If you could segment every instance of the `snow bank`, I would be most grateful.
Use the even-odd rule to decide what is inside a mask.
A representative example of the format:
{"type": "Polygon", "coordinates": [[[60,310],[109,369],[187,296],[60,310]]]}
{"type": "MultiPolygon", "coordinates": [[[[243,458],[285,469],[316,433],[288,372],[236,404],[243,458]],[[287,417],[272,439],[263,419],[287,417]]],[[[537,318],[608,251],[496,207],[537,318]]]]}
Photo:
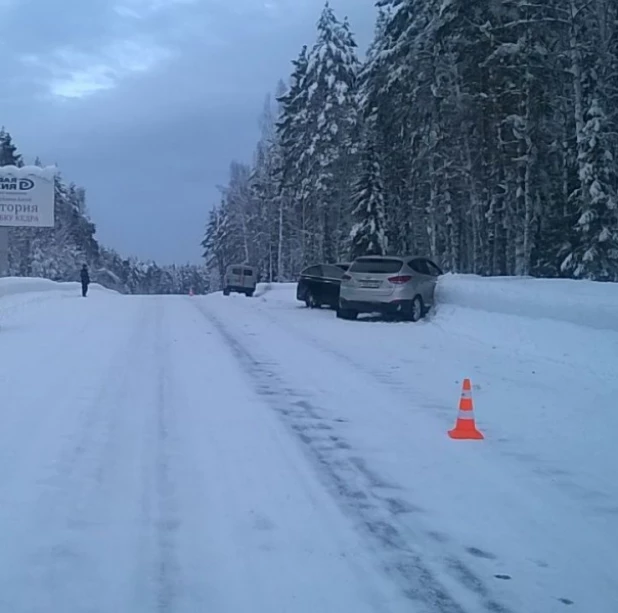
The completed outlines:
{"type": "MultiPolygon", "coordinates": [[[[27,293],[40,293],[52,291],[66,293],[68,292],[73,293],[81,291],[81,284],[74,282],[69,282],[61,283],[42,278],[20,277],[7,277],[5,278],[0,278],[0,298],[13,295],[27,293]]],[[[90,291],[102,291],[110,293],[118,293],[97,284],[90,284],[90,291]]]]}
{"type": "Polygon", "coordinates": [[[257,297],[263,296],[265,293],[269,292],[272,288],[272,284],[270,283],[258,283],[256,287],[256,290],[254,296],[257,297]]]}
{"type": "Polygon", "coordinates": [[[25,177],[35,176],[49,180],[53,180],[55,176],[58,172],[58,168],[54,165],[44,167],[33,165],[27,165],[19,167],[12,165],[2,166],[2,174],[6,176],[25,177]]]}
{"type": "Polygon", "coordinates": [[[575,280],[553,279],[541,279],[518,277],[481,277],[473,275],[459,275],[449,274],[440,278],[436,295],[436,302],[439,308],[442,304],[502,314],[521,316],[534,319],[549,319],[599,329],[607,329],[618,332],[618,284],[575,280]]]}
{"type": "MultiPolygon", "coordinates": [[[[446,307],[455,307],[503,315],[517,316],[535,320],[550,320],[603,330],[618,332],[618,284],[566,279],[538,279],[530,277],[482,277],[474,275],[447,274],[440,278],[436,292],[436,301],[438,313],[446,307]]],[[[268,302],[302,304],[296,300],[296,283],[273,283],[258,294],[268,302]]]]}
{"type": "Polygon", "coordinates": [[[296,283],[274,283],[261,283],[257,285],[255,296],[258,297],[262,297],[268,294],[268,300],[278,302],[289,302],[291,299],[295,301],[296,289],[296,283]]]}

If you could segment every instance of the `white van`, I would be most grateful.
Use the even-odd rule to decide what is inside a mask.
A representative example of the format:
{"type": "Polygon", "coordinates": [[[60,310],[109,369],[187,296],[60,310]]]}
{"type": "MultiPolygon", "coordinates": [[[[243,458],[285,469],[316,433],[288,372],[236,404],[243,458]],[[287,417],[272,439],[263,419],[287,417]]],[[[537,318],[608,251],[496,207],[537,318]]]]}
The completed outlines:
{"type": "Polygon", "coordinates": [[[223,294],[228,297],[231,292],[243,293],[249,297],[253,296],[257,283],[257,268],[246,265],[239,265],[235,264],[227,267],[224,279],[224,283],[223,294]]]}

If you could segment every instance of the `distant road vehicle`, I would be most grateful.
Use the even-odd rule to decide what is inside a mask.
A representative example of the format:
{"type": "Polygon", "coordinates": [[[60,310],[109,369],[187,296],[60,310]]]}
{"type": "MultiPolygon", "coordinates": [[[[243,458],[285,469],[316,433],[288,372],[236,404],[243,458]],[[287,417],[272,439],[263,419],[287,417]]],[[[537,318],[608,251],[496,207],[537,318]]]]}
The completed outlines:
{"type": "Polygon", "coordinates": [[[257,269],[251,266],[234,264],[227,267],[224,279],[223,295],[228,296],[233,292],[242,293],[249,297],[253,296],[257,283],[257,269]]]}
{"type": "Polygon", "coordinates": [[[324,264],[314,265],[304,269],[300,274],[297,286],[297,300],[305,303],[308,308],[319,308],[324,305],[334,309],[338,308],[339,298],[339,291],[342,277],[349,268],[349,263],[338,263],[334,264],[324,264]]]}
{"type": "Polygon", "coordinates": [[[364,256],[356,259],[342,279],[337,313],[337,317],[344,319],[356,319],[359,313],[378,313],[383,316],[416,322],[425,316],[434,303],[435,288],[439,276],[444,273],[435,263],[426,257],[412,256],[364,256]]]}

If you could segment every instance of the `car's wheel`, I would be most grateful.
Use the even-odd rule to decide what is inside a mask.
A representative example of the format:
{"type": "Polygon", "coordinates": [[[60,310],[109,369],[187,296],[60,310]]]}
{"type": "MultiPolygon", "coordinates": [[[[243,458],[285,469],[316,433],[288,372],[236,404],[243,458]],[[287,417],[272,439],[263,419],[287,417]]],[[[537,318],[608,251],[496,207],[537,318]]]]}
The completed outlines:
{"type": "Polygon", "coordinates": [[[413,322],[417,322],[422,319],[425,313],[425,308],[423,300],[421,296],[417,294],[414,298],[411,303],[409,311],[409,320],[413,322]]]}
{"type": "Polygon", "coordinates": [[[228,288],[224,288],[223,291],[223,295],[225,296],[229,296],[230,294],[230,289],[228,288]]]}
{"type": "Polygon", "coordinates": [[[314,296],[310,291],[307,295],[306,300],[307,307],[312,309],[319,308],[320,308],[321,305],[316,300],[314,296]]]}
{"type": "Polygon", "coordinates": [[[348,320],[356,320],[358,316],[358,312],[353,310],[347,309],[337,308],[336,314],[337,318],[348,320]]]}

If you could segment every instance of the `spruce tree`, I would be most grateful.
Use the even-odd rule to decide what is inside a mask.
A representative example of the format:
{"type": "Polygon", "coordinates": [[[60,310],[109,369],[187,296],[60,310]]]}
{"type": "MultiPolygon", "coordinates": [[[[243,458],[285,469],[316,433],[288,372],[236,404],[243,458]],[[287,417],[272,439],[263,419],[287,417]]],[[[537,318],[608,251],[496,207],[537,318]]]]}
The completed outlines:
{"type": "Polygon", "coordinates": [[[336,261],[343,249],[345,238],[344,230],[349,213],[349,175],[353,167],[353,135],[356,118],[356,80],[359,66],[355,51],[356,46],[347,24],[338,21],[331,7],[327,3],[318,22],[318,37],[308,56],[307,70],[302,88],[305,107],[301,110],[308,128],[309,143],[298,158],[298,170],[303,188],[304,216],[307,221],[308,232],[305,256],[307,261],[336,261]]]}
{"type": "Polygon", "coordinates": [[[380,166],[373,146],[370,142],[364,148],[362,170],[355,185],[353,201],[354,208],[352,214],[353,224],[350,236],[351,246],[350,255],[352,259],[365,255],[385,255],[387,251],[387,244],[385,222],[384,188],[382,183],[380,166]]]}

